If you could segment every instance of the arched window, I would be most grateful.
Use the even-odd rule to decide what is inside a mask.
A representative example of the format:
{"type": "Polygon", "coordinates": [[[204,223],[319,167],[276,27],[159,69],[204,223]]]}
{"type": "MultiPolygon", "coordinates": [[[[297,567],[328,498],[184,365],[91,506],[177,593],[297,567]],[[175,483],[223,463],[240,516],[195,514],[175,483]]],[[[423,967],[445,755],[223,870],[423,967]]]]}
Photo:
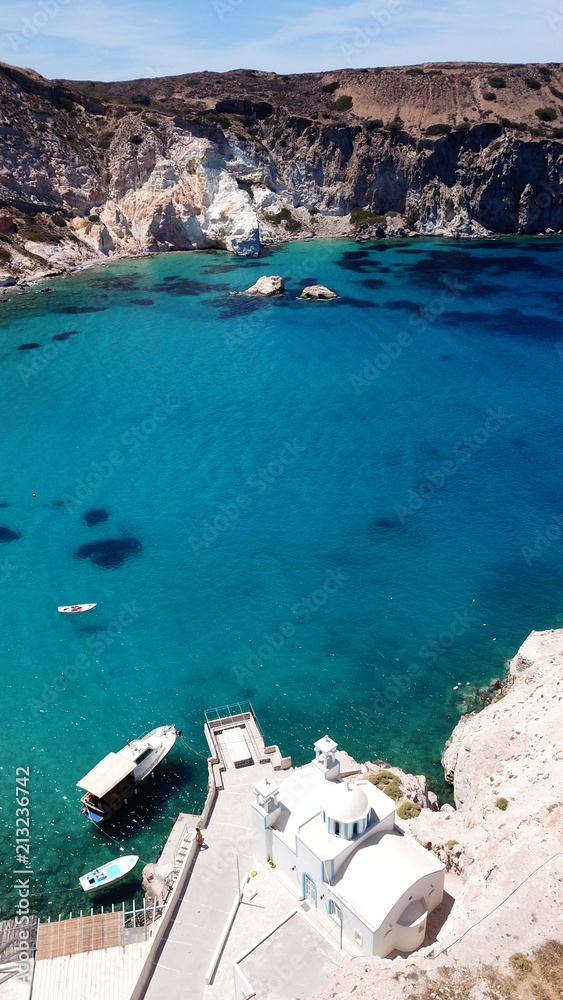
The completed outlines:
{"type": "Polygon", "coordinates": [[[339,821],[334,821],[334,834],[338,836],[339,836],[340,832],[340,825],[339,821]]]}
{"type": "Polygon", "coordinates": [[[355,837],[358,835],[358,823],[356,822],[354,822],[353,827],[352,836],[355,837]]]}

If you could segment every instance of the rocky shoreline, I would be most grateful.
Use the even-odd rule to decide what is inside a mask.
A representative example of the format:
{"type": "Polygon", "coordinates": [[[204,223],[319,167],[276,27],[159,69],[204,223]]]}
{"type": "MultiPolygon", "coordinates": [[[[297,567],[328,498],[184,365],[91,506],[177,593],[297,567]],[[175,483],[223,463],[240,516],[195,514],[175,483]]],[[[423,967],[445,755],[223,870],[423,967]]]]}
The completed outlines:
{"type": "Polygon", "coordinates": [[[259,256],[261,248],[289,240],[348,238],[363,240],[424,236],[479,239],[505,235],[546,235],[563,232],[563,127],[563,68],[561,64],[508,66],[452,63],[285,76],[249,70],[115,83],[88,81],[48,81],[32,70],[0,65],[0,287],[11,287],[69,272],[86,264],[176,250],[223,248],[240,256],[259,256]]]}
{"type": "MultiPolygon", "coordinates": [[[[506,994],[490,990],[495,976],[505,977],[507,995],[527,998],[526,983],[509,979],[516,969],[532,974],[535,958],[552,938],[560,941],[552,952],[561,961],[561,914],[563,903],[563,629],[531,633],[509,665],[507,677],[491,705],[461,718],[443,754],[444,771],[453,782],[456,808],[418,798],[422,806],[417,817],[400,823],[423,845],[447,863],[446,899],[429,928],[430,943],[409,958],[373,959],[345,964],[317,1000],[342,1000],[353,993],[355,1000],[416,1000],[433,996],[433,984],[447,980],[450,1000],[481,1000],[506,994]]],[[[422,779],[383,765],[395,774],[414,802],[422,779]]],[[[546,981],[556,982],[552,972],[546,981]]]]}

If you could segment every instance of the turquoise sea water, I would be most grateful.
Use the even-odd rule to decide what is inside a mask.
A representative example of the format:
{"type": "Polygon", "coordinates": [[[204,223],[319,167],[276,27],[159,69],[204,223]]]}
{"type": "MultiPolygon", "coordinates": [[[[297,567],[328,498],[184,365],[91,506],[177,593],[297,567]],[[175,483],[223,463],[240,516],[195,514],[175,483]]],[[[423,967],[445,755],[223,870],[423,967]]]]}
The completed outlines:
{"type": "MultiPolygon", "coordinates": [[[[250,698],[267,737],[298,763],[311,759],[313,741],[326,731],[358,759],[381,758],[430,776],[442,791],[439,758],[444,742],[477,688],[498,674],[529,631],[563,624],[560,516],[563,512],[559,457],[563,433],[562,240],[422,241],[295,243],[275,249],[258,261],[237,260],[225,253],[179,253],[107,266],[51,282],[52,295],[33,288],[0,304],[0,527],[0,635],[2,639],[2,916],[14,912],[15,767],[30,767],[33,909],[44,917],[85,905],[76,885],[79,874],[115,856],[118,848],[80,816],[77,780],[105,754],[156,725],[175,722],[193,747],[205,755],[202,725],[205,708],[250,698]],[[288,294],[278,301],[228,297],[264,273],[284,275],[288,294]],[[297,302],[304,283],[323,282],[340,293],[337,303],[297,302]],[[56,606],[77,601],[99,603],[88,616],[59,617],[56,606]]],[[[206,793],[206,762],[178,743],[150,788],[109,831],[126,851],[154,861],[178,811],[199,811],[206,793]]],[[[131,898],[139,882],[134,876],[95,903],[131,898]]]]}

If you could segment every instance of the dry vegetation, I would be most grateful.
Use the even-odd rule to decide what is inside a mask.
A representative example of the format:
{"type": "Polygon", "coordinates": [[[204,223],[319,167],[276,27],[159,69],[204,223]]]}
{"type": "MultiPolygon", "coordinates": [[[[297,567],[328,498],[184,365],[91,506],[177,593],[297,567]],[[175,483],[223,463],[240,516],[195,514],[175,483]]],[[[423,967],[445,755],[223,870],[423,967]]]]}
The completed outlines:
{"type": "Polygon", "coordinates": [[[483,965],[474,970],[442,968],[436,977],[427,981],[423,989],[408,995],[408,1000],[560,1000],[563,996],[563,943],[551,939],[528,955],[516,953],[511,957],[511,973],[504,974],[489,966],[483,965]]]}

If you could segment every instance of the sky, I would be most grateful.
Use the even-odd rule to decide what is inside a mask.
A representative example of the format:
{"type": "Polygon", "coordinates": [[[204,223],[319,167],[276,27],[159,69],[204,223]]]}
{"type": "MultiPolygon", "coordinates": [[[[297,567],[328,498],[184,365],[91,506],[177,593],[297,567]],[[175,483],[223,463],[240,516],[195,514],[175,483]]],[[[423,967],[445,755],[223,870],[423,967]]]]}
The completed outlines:
{"type": "Polygon", "coordinates": [[[0,60],[14,65],[27,66],[52,79],[124,80],[200,71],[248,68],[288,73],[372,66],[408,65],[431,61],[479,61],[505,63],[561,61],[563,50],[563,0],[377,0],[298,2],[291,0],[87,0],[0,0],[0,60]]]}

